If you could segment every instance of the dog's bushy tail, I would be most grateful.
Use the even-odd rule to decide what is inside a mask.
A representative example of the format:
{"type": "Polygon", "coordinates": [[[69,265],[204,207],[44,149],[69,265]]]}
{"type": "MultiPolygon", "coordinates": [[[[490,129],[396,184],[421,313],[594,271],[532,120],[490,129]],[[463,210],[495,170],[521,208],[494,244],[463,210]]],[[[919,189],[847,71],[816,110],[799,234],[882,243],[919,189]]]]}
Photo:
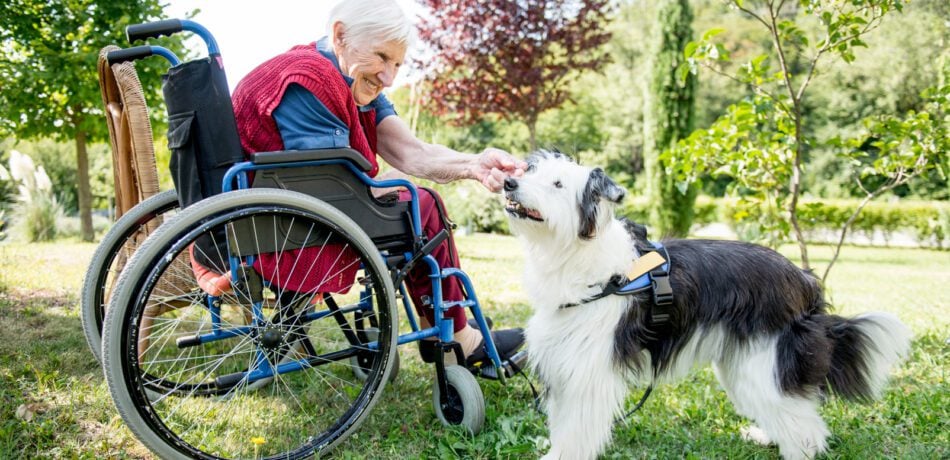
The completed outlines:
{"type": "Polygon", "coordinates": [[[798,320],[781,335],[778,348],[780,368],[780,380],[784,391],[803,395],[823,387],[846,399],[858,401],[875,400],[880,394],[893,367],[909,353],[911,332],[897,317],[889,313],[871,312],[851,318],[822,314],[811,315],[798,320]]]}
{"type": "Polygon", "coordinates": [[[863,401],[879,398],[893,366],[908,355],[912,333],[894,314],[879,312],[865,313],[851,320],[828,315],[827,333],[834,343],[828,378],[828,384],[835,393],[847,399],[863,401]]]}

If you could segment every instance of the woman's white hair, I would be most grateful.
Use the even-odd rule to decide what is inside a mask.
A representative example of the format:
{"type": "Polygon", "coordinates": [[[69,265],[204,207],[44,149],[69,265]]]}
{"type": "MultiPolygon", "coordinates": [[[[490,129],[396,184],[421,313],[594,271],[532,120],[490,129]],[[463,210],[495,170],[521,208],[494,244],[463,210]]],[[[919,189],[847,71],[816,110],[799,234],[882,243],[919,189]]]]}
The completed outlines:
{"type": "Polygon", "coordinates": [[[338,22],[343,23],[343,42],[346,47],[354,46],[360,49],[375,43],[396,42],[408,46],[412,43],[413,23],[399,5],[393,0],[343,0],[331,9],[327,26],[327,34],[334,39],[333,25],[338,22]]]}

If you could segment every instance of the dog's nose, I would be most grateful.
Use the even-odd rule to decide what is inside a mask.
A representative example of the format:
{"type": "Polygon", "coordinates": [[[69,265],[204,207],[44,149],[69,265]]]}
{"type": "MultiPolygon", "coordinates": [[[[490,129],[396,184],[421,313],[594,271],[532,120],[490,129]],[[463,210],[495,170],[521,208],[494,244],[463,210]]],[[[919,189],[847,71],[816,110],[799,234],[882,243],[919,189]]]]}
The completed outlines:
{"type": "Polygon", "coordinates": [[[504,190],[507,191],[512,191],[516,189],[517,189],[518,185],[517,181],[513,178],[511,177],[507,177],[504,182],[504,190]]]}

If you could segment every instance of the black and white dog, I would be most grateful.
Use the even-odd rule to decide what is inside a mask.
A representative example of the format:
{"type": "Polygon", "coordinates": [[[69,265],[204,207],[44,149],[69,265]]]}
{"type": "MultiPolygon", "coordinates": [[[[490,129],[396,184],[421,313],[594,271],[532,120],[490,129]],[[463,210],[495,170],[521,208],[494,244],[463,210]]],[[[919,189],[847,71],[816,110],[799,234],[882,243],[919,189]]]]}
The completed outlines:
{"type": "Polygon", "coordinates": [[[629,296],[610,295],[588,302],[613,275],[624,274],[638,256],[637,247],[648,247],[642,227],[614,218],[613,209],[626,193],[600,170],[583,167],[560,153],[540,152],[530,156],[525,176],[505,180],[505,195],[512,230],[520,237],[526,251],[525,287],[534,310],[526,331],[529,362],[546,386],[545,406],[552,448],[544,458],[568,460],[594,459],[610,442],[612,423],[620,416],[630,385],[668,382],[685,375],[695,365],[712,362],[717,377],[737,411],[755,423],[742,431],[743,438],[766,444],[775,443],[785,459],[810,458],[826,450],[829,432],[817,409],[824,395],[832,392],[848,399],[865,400],[878,396],[891,369],[908,351],[911,333],[892,313],[866,313],[851,319],[828,314],[819,281],[773,250],[743,242],[703,240],[666,240],[674,300],[670,320],[663,331],[651,330],[650,313],[654,298],[647,292],[629,296]]]}

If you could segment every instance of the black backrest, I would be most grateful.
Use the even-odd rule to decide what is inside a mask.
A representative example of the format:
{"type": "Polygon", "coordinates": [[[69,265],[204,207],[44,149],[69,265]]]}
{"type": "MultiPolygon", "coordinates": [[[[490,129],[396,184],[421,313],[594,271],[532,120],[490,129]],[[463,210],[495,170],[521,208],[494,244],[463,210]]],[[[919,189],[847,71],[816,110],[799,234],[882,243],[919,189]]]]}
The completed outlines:
{"type": "Polygon", "coordinates": [[[202,199],[221,193],[224,174],[233,164],[244,160],[225,73],[216,56],[190,61],[171,68],[163,78],[163,93],[169,116],[168,143],[172,156],[169,165],[181,207],[184,208],[202,199]]]}

